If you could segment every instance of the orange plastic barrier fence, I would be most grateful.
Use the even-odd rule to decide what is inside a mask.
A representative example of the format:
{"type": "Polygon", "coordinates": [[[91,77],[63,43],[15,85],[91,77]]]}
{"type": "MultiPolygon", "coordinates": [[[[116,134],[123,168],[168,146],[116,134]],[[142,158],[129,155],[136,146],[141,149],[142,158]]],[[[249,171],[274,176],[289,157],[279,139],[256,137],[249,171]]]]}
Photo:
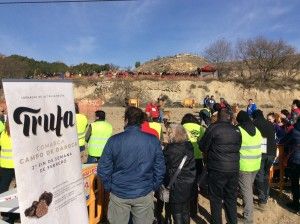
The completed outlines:
{"type": "Polygon", "coordinates": [[[89,220],[89,224],[95,224],[99,223],[101,219],[105,216],[106,216],[109,198],[109,194],[104,192],[104,188],[103,185],[97,176],[96,173],[97,166],[95,165],[91,165],[91,166],[84,169],[83,170],[84,183],[86,199],[87,206],[88,210],[89,220]]]}
{"type": "Polygon", "coordinates": [[[278,158],[279,162],[278,165],[272,165],[272,167],[270,169],[270,174],[269,179],[271,186],[274,186],[279,187],[280,193],[281,194],[285,186],[285,182],[284,179],[286,164],[285,160],[286,160],[284,153],[284,145],[279,145],[277,146],[278,154],[278,158]],[[276,170],[279,170],[279,181],[278,183],[274,183],[272,182],[273,178],[273,176],[276,170]]]}

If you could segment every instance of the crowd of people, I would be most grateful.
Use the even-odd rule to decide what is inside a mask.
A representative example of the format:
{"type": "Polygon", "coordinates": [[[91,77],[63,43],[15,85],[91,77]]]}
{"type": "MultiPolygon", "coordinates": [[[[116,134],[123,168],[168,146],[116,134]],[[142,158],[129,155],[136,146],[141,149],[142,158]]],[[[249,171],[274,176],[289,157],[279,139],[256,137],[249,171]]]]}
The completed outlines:
{"type": "MultiPolygon", "coordinates": [[[[213,96],[206,96],[198,117],[190,113],[185,114],[180,123],[173,123],[164,118],[164,98],[148,103],[144,111],[140,108],[129,106],[125,109],[124,120],[124,131],[113,136],[113,127],[106,119],[106,113],[102,110],[95,111],[95,121],[89,124],[86,116],[80,113],[78,105],[75,105],[78,137],[79,144],[82,155],[86,152],[88,156],[87,163],[98,163],[97,174],[103,183],[106,192],[110,194],[110,198],[107,218],[111,224],[134,223],[152,224],[153,222],[159,224],[185,224],[190,223],[190,218],[195,219],[199,213],[198,200],[199,192],[207,191],[210,202],[211,223],[222,224],[222,208],[224,207],[227,223],[233,224],[240,223],[253,223],[253,192],[257,192],[258,206],[262,211],[266,210],[270,192],[269,179],[270,167],[277,162],[277,144],[284,144],[288,170],[288,177],[291,181],[293,201],[288,206],[296,213],[300,215],[299,194],[300,159],[300,100],[293,100],[291,110],[283,109],[278,113],[274,112],[264,115],[251,98],[245,111],[240,109],[238,104],[230,105],[223,97],[218,104],[213,96]],[[238,219],[237,212],[237,199],[239,193],[242,198],[244,207],[243,217],[238,219]]],[[[4,122],[4,118],[0,117],[1,174],[0,183],[0,193],[8,190],[10,183],[14,176],[11,141],[8,122],[4,122]]]]}
{"type": "Polygon", "coordinates": [[[277,116],[272,113],[265,117],[262,110],[258,109],[253,100],[249,98],[249,104],[246,111],[240,110],[237,105],[231,106],[223,97],[218,104],[211,96],[204,104],[204,109],[200,111],[198,118],[192,114],[185,114],[180,123],[173,123],[165,122],[166,130],[165,140],[161,138],[163,115],[163,111],[157,103],[151,102],[146,107],[145,112],[135,107],[127,107],[124,118],[125,131],[108,139],[98,163],[98,174],[103,182],[105,189],[111,195],[108,213],[110,223],[164,223],[189,223],[191,218],[196,218],[198,211],[198,193],[206,179],[210,201],[211,223],[222,223],[222,209],[224,205],[227,223],[253,223],[253,192],[257,192],[258,202],[258,208],[262,211],[266,210],[270,192],[269,179],[269,172],[272,165],[276,160],[276,144],[285,144],[289,158],[290,176],[292,186],[293,202],[288,205],[294,212],[299,214],[299,201],[300,113],[300,100],[293,100],[291,113],[285,114],[286,110],[282,110],[281,124],[269,119],[277,116]],[[237,202],[238,192],[241,195],[244,207],[243,218],[237,219],[237,202]],[[283,130],[278,137],[278,126],[284,124],[283,130]],[[168,200],[164,200],[166,188],[168,193],[168,200]],[[145,122],[147,127],[148,131],[144,131],[145,122]],[[162,213],[164,207],[165,214],[163,219],[162,213]],[[156,128],[150,125],[155,122],[156,128]],[[153,129],[151,134],[148,129],[153,129]],[[207,112],[204,119],[203,114],[207,112]],[[154,192],[155,201],[152,192],[154,192]]]}

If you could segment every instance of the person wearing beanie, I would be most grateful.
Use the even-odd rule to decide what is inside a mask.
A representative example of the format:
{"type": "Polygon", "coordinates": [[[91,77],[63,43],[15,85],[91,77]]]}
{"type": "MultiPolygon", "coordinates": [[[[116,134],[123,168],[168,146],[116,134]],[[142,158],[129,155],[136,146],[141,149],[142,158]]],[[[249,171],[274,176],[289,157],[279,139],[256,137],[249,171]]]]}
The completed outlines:
{"type": "Polygon", "coordinates": [[[252,122],[248,114],[244,111],[240,111],[237,116],[238,127],[240,130],[242,137],[242,142],[240,152],[240,163],[239,184],[244,206],[244,211],[243,216],[242,223],[253,223],[253,184],[257,173],[260,169],[262,152],[261,151],[262,135],[252,122]]]}
{"type": "Polygon", "coordinates": [[[264,210],[268,200],[270,187],[269,184],[269,172],[273,162],[276,155],[275,129],[272,123],[264,118],[263,112],[261,110],[257,110],[253,112],[254,124],[258,129],[261,133],[263,138],[266,140],[265,151],[262,151],[262,155],[261,166],[256,176],[255,186],[258,192],[259,207],[264,210]]]}

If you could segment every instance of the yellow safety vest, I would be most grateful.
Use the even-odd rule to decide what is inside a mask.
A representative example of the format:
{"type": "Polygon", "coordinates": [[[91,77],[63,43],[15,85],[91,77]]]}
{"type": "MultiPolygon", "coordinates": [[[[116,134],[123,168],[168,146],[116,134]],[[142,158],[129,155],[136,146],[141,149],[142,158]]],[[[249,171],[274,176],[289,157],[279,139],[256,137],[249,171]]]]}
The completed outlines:
{"type": "Polygon", "coordinates": [[[262,152],[261,149],[262,140],[262,136],[259,130],[256,127],[256,132],[255,136],[252,136],[247,133],[243,128],[239,127],[240,130],[242,135],[242,143],[240,151],[240,171],[251,172],[256,171],[260,169],[262,152]]]}
{"type": "Polygon", "coordinates": [[[113,130],[111,124],[105,121],[97,121],[90,124],[92,129],[90,138],[88,144],[88,155],[95,157],[99,157],[102,155],[105,145],[108,140],[112,135],[113,130]]]}
{"type": "Polygon", "coordinates": [[[0,133],[2,133],[4,131],[5,127],[4,123],[1,121],[0,122],[0,133]]]}
{"type": "Polygon", "coordinates": [[[189,140],[192,144],[194,149],[194,155],[195,159],[201,159],[203,156],[198,144],[198,140],[199,142],[203,136],[205,132],[205,128],[202,126],[198,124],[194,123],[187,123],[183,125],[188,135],[189,140]]]}
{"type": "Polygon", "coordinates": [[[1,149],[0,156],[0,167],[5,168],[14,168],[13,156],[12,149],[12,144],[11,137],[6,133],[8,132],[4,131],[1,133],[0,140],[1,149]]]}
{"type": "Polygon", "coordinates": [[[149,124],[150,128],[151,128],[157,131],[159,136],[160,139],[161,137],[162,128],[161,123],[155,122],[149,122],[149,124]]]}
{"type": "Polygon", "coordinates": [[[79,142],[79,146],[84,146],[85,144],[85,139],[86,129],[88,124],[88,120],[86,116],[82,114],[76,114],[76,122],[78,138],[79,142]]]}

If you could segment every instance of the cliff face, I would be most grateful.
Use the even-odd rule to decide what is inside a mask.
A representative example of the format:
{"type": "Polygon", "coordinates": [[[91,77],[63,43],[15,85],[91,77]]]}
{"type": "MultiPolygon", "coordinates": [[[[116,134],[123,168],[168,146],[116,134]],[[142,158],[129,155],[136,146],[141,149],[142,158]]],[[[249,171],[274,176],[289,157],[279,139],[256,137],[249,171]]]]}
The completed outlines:
{"type": "Polygon", "coordinates": [[[197,102],[201,102],[205,95],[214,95],[216,100],[218,101],[220,97],[224,97],[230,104],[237,103],[243,105],[247,105],[248,98],[252,98],[258,105],[271,106],[275,108],[285,108],[289,109],[293,99],[300,98],[300,91],[282,87],[282,89],[268,89],[264,91],[256,89],[246,89],[242,86],[232,82],[227,82],[213,81],[209,82],[203,81],[157,81],[143,80],[141,81],[111,81],[99,82],[94,85],[86,87],[81,86],[75,87],[75,95],[76,99],[83,99],[87,98],[94,99],[100,99],[104,101],[104,105],[114,104],[117,105],[121,105],[125,97],[140,98],[142,102],[157,98],[161,95],[167,95],[172,102],[180,102],[186,98],[194,98],[197,102]]]}

